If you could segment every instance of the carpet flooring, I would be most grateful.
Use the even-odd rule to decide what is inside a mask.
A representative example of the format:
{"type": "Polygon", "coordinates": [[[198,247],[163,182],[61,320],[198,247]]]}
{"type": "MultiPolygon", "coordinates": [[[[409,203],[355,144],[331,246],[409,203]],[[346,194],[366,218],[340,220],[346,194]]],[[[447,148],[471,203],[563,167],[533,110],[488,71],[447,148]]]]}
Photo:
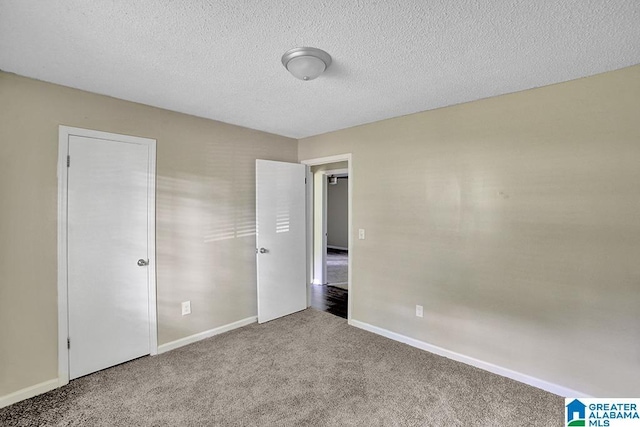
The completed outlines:
{"type": "Polygon", "coordinates": [[[327,254],[327,284],[333,286],[343,289],[348,289],[348,252],[344,251],[328,249],[327,254]]]}
{"type": "Polygon", "coordinates": [[[312,308],[262,325],[254,324],[183,347],[155,357],[145,357],[72,381],[69,385],[0,410],[0,425],[5,426],[562,426],[564,400],[560,397],[520,383],[404,345],[347,325],[345,320],[312,308]]]}

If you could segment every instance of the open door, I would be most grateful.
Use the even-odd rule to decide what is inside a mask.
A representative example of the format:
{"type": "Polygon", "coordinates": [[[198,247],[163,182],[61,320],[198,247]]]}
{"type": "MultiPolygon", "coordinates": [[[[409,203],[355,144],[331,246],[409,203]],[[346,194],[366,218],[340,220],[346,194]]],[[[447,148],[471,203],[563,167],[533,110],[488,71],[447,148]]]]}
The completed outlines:
{"type": "Polygon", "coordinates": [[[307,256],[306,237],[307,233],[306,222],[306,180],[307,165],[263,160],[256,160],[256,213],[257,231],[256,235],[258,322],[263,323],[307,308],[307,256]]]}

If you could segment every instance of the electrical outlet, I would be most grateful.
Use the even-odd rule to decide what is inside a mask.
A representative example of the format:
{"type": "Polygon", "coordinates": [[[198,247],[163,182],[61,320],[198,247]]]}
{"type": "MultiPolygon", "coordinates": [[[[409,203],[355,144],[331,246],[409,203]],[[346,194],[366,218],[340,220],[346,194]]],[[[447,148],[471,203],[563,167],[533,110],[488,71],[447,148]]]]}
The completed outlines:
{"type": "Polygon", "coordinates": [[[182,305],[182,314],[183,316],[191,314],[191,308],[190,301],[184,301],[186,302],[182,302],[181,307],[182,305]]]}
{"type": "Polygon", "coordinates": [[[419,317],[423,317],[423,306],[419,305],[416,305],[416,316],[419,317]]]}
{"type": "Polygon", "coordinates": [[[365,230],[363,229],[359,229],[358,232],[358,237],[360,240],[364,240],[365,238],[365,230]]]}

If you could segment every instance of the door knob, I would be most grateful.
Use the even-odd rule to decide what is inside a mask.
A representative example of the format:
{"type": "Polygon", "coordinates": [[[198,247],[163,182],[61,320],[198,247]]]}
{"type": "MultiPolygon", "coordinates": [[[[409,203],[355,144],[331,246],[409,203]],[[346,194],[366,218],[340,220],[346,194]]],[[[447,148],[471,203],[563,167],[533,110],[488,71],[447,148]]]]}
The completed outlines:
{"type": "Polygon", "coordinates": [[[140,266],[145,266],[149,264],[148,260],[140,259],[137,261],[137,265],[140,266]]]}
{"type": "Polygon", "coordinates": [[[263,254],[268,252],[267,249],[263,248],[261,248],[260,247],[259,252],[263,254]]]}

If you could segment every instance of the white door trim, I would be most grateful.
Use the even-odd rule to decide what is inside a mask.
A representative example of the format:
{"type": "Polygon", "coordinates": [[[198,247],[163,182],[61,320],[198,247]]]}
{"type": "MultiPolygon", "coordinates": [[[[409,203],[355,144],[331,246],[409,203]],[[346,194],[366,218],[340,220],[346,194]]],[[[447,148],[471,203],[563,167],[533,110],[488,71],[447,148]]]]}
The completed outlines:
{"type": "Polygon", "coordinates": [[[336,169],[332,170],[328,170],[322,171],[323,174],[328,175],[347,175],[348,177],[348,169],[336,169]]]}
{"type": "Polygon", "coordinates": [[[312,174],[309,166],[306,166],[306,173],[306,226],[307,233],[306,237],[307,241],[306,248],[306,267],[307,271],[306,275],[307,279],[307,308],[311,307],[311,296],[310,287],[313,280],[314,273],[313,272],[314,265],[313,264],[313,226],[312,228],[313,220],[313,174],[312,174]]]}
{"type": "MultiPolygon", "coordinates": [[[[348,309],[347,320],[351,322],[352,314],[352,308],[354,299],[352,274],[353,270],[352,266],[353,254],[355,249],[353,245],[352,206],[353,190],[353,176],[352,153],[343,154],[319,158],[309,159],[301,161],[301,163],[309,166],[313,166],[338,162],[347,161],[348,165],[347,169],[349,178],[348,183],[348,244],[349,248],[348,257],[348,309]]],[[[307,243],[308,251],[313,257],[313,242],[311,238],[307,243]]],[[[311,233],[313,225],[311,221],[307,226],[311,233]]],[[[308,281],[308,293],[310,294],[311,281],[308,281]]]]}
{"type": "Polygon", "coordinates": [[[65,126],[60,125],[59,130],[58,170],[58,278],[57,282],[58,294],[58,379],[61,386],[69,383],[69,355],[67,347],[68,327],[67,254],[67,199],[68,179],[67,156],[70,136],[76,136],[120,141],[147,145],[149,149],[149,171],[148,182],[149,186],[148,203],[148,233],[149,267],[148,282],[149,294],[150,351],[151,355],[157,354],[157,320],[156,287],[155,209],[156,147],[156,139],[151,139],[65,126]]]}
{"type": "Polygon", "coordinates": [[[327,256],[326,252],[327,240],[327,206],[328,194],[327,175],[322,172],[317,177],[313,174],[312,190],[313,198],[313,239],[313,250],[312,259],[313,271],[312,284],[317,285],[327,285],[327,256]],[[321,209],[318,217],[315,207],[316,203],[320,203],[321,209]]]}

